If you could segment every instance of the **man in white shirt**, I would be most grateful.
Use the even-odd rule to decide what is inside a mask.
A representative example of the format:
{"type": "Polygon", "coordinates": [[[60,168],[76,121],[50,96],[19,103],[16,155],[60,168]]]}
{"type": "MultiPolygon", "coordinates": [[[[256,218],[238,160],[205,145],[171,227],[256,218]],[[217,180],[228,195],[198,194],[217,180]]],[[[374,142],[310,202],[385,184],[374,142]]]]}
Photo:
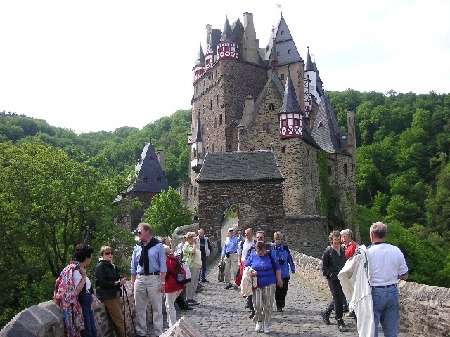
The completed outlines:
{"type": "Polygon", "coordinates": [[[367,252],[369,263],[369,279],[372,290],[373,309],[374,313],[375,332],[374,336],[378,337],[378,323],[381,323],[385,337],[397,337],[399,318],[399,305],[397,283],[398,279],[406,280],[408,276],[408,268],[403,254],[398,247],[392,245],[385,242],[387,231],[387,225],[381,222],[375,222],[370,228],[370,239],[373,244],[368,247],[367,252]]]}

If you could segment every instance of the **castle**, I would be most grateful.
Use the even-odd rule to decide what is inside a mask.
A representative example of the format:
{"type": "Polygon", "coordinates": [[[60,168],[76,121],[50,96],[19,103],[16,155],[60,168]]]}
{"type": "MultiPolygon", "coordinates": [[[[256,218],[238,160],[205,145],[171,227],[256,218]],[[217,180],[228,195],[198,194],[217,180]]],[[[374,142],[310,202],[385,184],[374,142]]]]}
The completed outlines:
{"type": "MultiPolygon", "coordinates": [[[[304,217],[325,216],[327,224],[357,229],[354,222],[355,194],[355,156],[356,152],[354,114],[351,110],[347,115],[347,133],[341,132],[315,63],[312,59],[308,48],[305,62],[298,51],[283,15],[273,30],[266,47],[260,49],[253,21],[253,14],[245,12],[243,16],[243,23],[238,19],[232,25],[226,17],[223,30],[213,29],[211,25],[206,25],[206,41],[205,52],[201,45],[193,70],[192,125],[188,140],[190,149],[189,181],[182,193],[188,205],[197,208],[201,219],[202,196],[199,191],[203,167],[208,160],[208,154],[238,152],[249,153],[263,150],[272,152],[282,176],[281,200],[285,219],[274,227],[282,227],[284,223],[304,217]]],[[[245,162],[236,164],[245,170],[245,162]]],[[[217,156],[209,156],[210,160],[217,160],[217,156]]],[[[228,181],[237,180],[230,175],[228,181]]],[[[203,198],[210,199],[204,192],[203,198]]],[[[241,156],[242,161],[248,160],[241,156]]]]}

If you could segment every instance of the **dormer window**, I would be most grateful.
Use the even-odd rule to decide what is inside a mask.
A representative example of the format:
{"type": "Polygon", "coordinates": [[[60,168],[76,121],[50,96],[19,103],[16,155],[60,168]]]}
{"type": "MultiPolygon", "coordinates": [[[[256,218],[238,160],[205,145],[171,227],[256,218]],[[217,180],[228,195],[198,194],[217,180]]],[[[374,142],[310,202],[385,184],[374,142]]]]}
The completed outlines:
{"type": "Polygon", "coordinates": [[[284,30],[282,30],[280,34],[280,35],[284,35],[284,30]]]}

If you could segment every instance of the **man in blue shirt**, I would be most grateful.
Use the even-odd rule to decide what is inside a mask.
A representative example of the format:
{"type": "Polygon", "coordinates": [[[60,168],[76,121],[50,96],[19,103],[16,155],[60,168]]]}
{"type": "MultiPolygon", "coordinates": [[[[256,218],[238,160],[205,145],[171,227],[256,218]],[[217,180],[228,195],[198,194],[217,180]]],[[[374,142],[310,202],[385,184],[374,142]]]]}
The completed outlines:
{"type": "MultiPolygon", "coordinates": [[[[226,285],[224,289],[229,289],[233,287],[231,281],[233,278],[233,284],[238,268],[238,256],[237,254],[239,239],[238,237],[234,236],[234,228],[229,227],[228,232],[228,236],[225,240],[222,250],[221,255],[221,261],[225,261],[225,265],[224,276],[226,285]]],[[[236,289],[238,287],[235,285],[236,289]]]]}
{"type": "Polygon", "coordinates": [[[147,223],[139,223],[137,230],[140,241],[133,249],[130,272],[131,272],[131,287],[134,292],[136,316],[136,328],[137,336],[147,336],[147,324],[146,315],[147,307],[150,301],[153,312],[153,327],[157,336],[161,335],[163,331],[162,301],[165,288],[165,278],[167,269],[165,252],[162,243],[151,235],[151,226],[147,223]]]}

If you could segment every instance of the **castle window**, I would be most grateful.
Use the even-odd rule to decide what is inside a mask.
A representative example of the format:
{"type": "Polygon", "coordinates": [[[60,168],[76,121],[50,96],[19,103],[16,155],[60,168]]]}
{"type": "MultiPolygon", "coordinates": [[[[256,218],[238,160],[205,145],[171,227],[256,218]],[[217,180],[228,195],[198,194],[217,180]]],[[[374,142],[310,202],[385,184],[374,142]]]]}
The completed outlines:
{"type": "Polygon", "coordinates": [[[277,56],[281,55],[280,54],[280,52],[277,52],[277,56]]]}
{"type": "Polygon", "coordinates": [[[282,146],[281,149],[281,153],[285,153],[286,147],[287,146],[282,146]]]}
{"type": "Polygon", "coordinates": [[[274,104],[272,103],[269,104],[269,109],[270,111],[274,111],[275,107],[274,109],[274,104]]]}
{"type": "Polygon", "coordinates": [[[231,151],[232,149],[232,148],[231,144],[228,144],[228,151],[231,151]]]}
{"type": "Polygon", "coordinates": [[[219,126],[222,125],[222,114],[220,114],[219,117],[219,126]]]}
{"type": "Polygon", "coordinates": [[[160,178],[159,176],[155,178],[155,180],[157,183],[161,183],[161,176],[160,178]]]}
{"type": "Polygon", "coordinates": [[[213,106],[212,100],[210,100],[210,110],[212,110],[212,104],[213,106]]]}
{"type": "Polygon", "coordinates": [[[292,49],[288,49],[288,54],[290,54],[291,50],[292,49]]]}
{"type": "Polygon", "coordinates": [[[218,127],[217,126],[217,119],[215,116],[214,121],[214,128],[218,127]]]}
{"type": "Polygon", "coordinates": [[[344,173],[346,177],[348,173],[348,171],[347,164],[344,164],[344,173]]]}
{"type": "Polygon", "coordinates": [[[332,173],[332,171],[331,166],[328,166],[328,174],[331,175],[332,173]]]}
{"type": "Polygon", "coordinates": [[[281,81],[284,81],[284,74],[280,74],[280,77],[281,81]]]}
{"type": "Polygon", "coordinates": [[[216,98],[217,103],[216,103],[218,107],[219,105],[219,95],[217,95],[216,98]]]}
{"type": "Polygon", "coordinates": [[[270,130],[269,129],[269,123],[263,123],[263,131],[266,131],[268,134],[270,130]]]}
{"type": "Polygon", "coordinates": [[[284,30],[282,30],[280,34],[283,35],[284,35],[284,30]]]}

